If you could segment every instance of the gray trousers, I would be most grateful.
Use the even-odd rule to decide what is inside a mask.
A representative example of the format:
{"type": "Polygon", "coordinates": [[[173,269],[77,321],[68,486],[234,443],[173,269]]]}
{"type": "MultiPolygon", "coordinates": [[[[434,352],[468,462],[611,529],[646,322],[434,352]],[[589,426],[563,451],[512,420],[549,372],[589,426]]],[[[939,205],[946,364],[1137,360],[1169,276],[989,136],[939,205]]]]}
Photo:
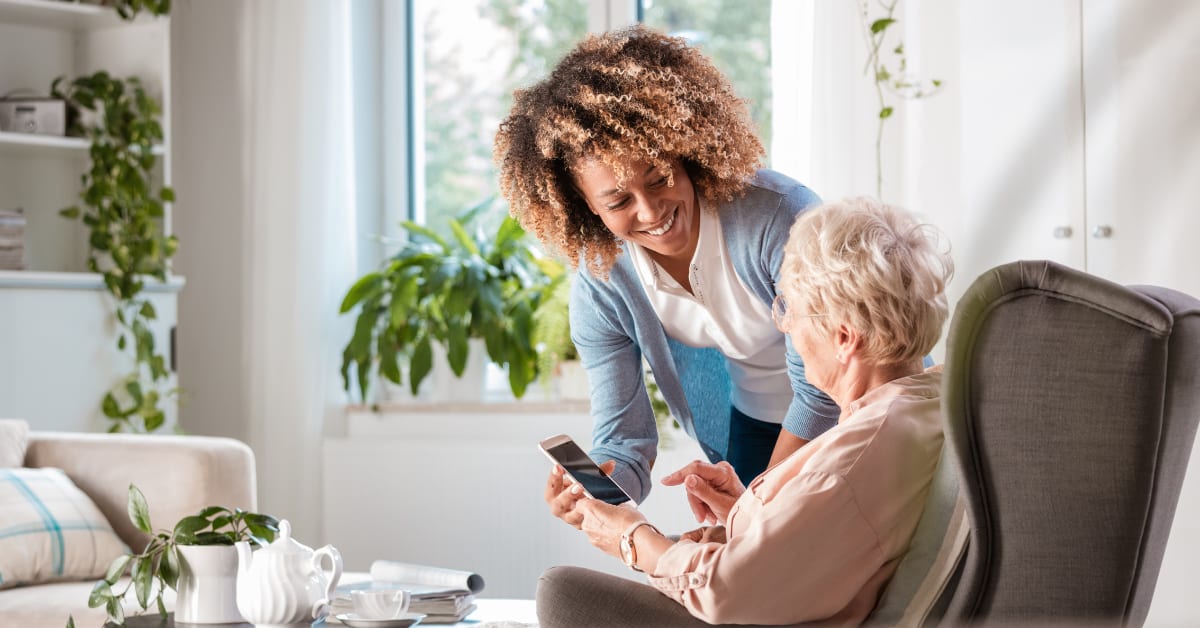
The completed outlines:
{"type": "Polygon", "coordinates": [[[580,567],[560,566],[548,569],[540,576],[536,594],[536,605],[540,628],[643,628],[705,628],[711,625],[694,617],[680,604],[664,595],[650,585],[580,567]]]}

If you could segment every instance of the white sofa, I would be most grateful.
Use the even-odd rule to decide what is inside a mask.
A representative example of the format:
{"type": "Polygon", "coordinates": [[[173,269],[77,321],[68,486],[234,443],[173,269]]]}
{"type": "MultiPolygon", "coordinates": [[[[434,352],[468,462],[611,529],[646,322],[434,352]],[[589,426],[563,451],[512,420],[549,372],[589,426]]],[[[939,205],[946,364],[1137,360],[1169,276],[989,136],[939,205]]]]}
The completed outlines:
{"type": "MultiPolygon", "coordinates": [[[[127,546],[139,551],[149,539],[130,522],[127,513],[128,485],[133,482],[145,494],[155,529],[170,528],[176,521],[209,505],[256,510],[256,484],[254,456],[249,447],[237,440],[216,437],[30,432],[23,466],[61,468],[78,487],[92,499],[127,546]]],[[[0,590],[0,626],[28,628],[63,628],[70,614],[79,628],[103,626],[106,616],[104,609],[87,609],[87,600],[95,580],[32,585],[0,590]]],[[[172,609],[173,597],[169,590],[164,599],[172,609]]],[[[133,611],[137,603],[125,604],[127,611],[133,611]]]]}

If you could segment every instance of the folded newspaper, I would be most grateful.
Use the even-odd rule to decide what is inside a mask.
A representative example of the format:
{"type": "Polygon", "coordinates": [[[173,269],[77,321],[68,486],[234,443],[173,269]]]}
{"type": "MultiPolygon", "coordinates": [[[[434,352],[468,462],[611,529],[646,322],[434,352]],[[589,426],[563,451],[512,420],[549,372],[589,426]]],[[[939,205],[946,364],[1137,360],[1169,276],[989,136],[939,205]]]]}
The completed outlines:
{"type": "Polygon", "coordinates": [[[332,615],[354,612],[351,591],[362,589],[406,589],[412,594],[408,612],[425,614],[422,624],[455,623],[463,619],[475,610],[474,596],[484,589],[484,579],[475,573],[387,560],[376,560],[370,567],[371,580],[339,586],[332,604],[332,615]]]}

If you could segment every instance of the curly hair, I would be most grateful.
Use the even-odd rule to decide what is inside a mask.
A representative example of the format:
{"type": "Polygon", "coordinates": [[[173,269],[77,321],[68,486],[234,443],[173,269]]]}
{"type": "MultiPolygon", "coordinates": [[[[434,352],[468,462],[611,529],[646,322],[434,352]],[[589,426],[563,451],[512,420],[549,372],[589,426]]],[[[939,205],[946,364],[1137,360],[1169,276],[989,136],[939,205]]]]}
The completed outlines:
{"type": "Polygon", "coordinates": [[[710,202],[730,201],[743,192],[765,152],[755,133],[745,103],[711,61],[686,42],[639,25],[587,38],[566,55],[543,81],[514,93],[514,104],[495,137],[494,158],[499,169],[500,188],[514,216],[547,247],[562,253],[574,269],[585,259],[587,268],[597,276],[606,276],[620,251],[619,241],[590,210],[575,186],[574,169],[594,161],[611,168],[622,186],[633,176],[628,165],[640,160],[653,165],[674,184],[669,161],[678,157],[700,194],[710,202]]]}
{"type": "Polygon", "coordinates": [[[949,311],[945,291],[955,269],[940,231],[931,225],[919,223],[911,213],[870,198],[860,197],[829,204],[804,213],[794,224],[785,247],[781,286],[785,300],[825,316],[812,319],[819,329],[830,336],[838,324],[845,323],[861,334],[863,355],[879,364],[896,364],[924,357],[936,344],[949,311]]]}

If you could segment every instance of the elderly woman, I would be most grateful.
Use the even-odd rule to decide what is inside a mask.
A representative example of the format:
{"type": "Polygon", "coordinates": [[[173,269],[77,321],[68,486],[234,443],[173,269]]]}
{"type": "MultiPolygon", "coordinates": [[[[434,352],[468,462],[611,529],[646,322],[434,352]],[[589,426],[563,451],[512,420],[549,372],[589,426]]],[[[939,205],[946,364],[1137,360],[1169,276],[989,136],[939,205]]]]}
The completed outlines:
{"type": "Polygon", "coordinates": [[[857,625],[867,617],[904,552],[920,518],[943,441],[939,408],[940,371],[922,368],[922,357],[935,346],[948,313],[944,290],[952,272],[952,261],[937,248],[936,232],[900,210],[866,199],[854,199],[807,212],[792,227],[783,263],[781,291],[772,308],[777,326],[789,335],[807,367],[807,377],[843,408],[837,425],[743,487],[727,465],[693,462],[671,475],[711,509],[723,525],[686,533],[677,542],[662,534],[636,510],[581,497],[577,488],[550,480],[545,497],[572,515],[595,546],[647,574],[650,586],[569,566],[551,569],[543,577],[538,590],[538,614],[543,627],[603,625],[701,626],[705,623],[786,624],[818,620],[840,625],[857,625]]]}
{"type": "Polygon", "coordinates": [[[650,492],[650,469],[657,455],[657,429],[643,380],[644,357],[674,417],[695,437],[711,461],[728,460],[746,481],[836,423],[838,407],[805,379],[802,361],[773,324],[770,312],[787,232],[796,215],[819,200],[807,187],[777,172],[757,169],[763,152],[743,102],[711,61],[684,41],[638,26],[586,39],[561,60],[546,79],[515,94],[513,109],[501,125],[494,144],[501,190],[522,226],[581,270],[573,284],[569,311],[572,336],[589,378],[594,426],[592,458],[614,464],[613,478],[639,503],[650,492]]]}

